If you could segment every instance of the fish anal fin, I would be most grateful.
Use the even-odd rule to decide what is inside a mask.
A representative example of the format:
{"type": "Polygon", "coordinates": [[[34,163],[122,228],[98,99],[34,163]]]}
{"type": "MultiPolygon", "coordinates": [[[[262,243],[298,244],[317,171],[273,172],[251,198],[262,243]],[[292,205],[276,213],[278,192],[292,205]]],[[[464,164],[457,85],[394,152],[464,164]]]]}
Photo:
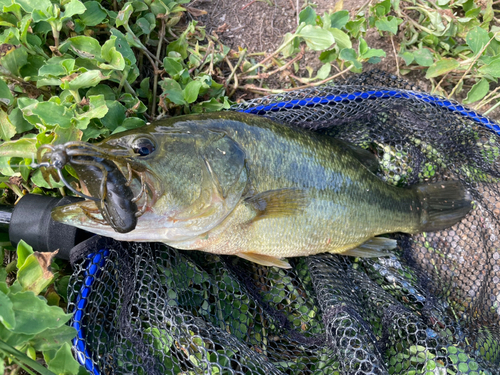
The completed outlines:
{"type": "Polygon", "coordinates": [[[372,257],[380,257],[392,255],[385,250],[391,250],[397,248],[397,240],[381,237],[373,237],[362,244],[354,248],[341,253],[343,255],[351,256],[356,257],[363,257],[367,258],[372,257]]]}
{"type": "Polygon", "coordinates": [[[252,221],[253,222],[261,219],[291,216],[295,215],[305,209],[309,203],[305,191],[301,189],[291,188],[285,188],[283,189],[271,190],[260,193],[245,199],[245,203],[251,206],[255,210],[256,214],[252,221]]]}
{"type": "Polygon", "coordinates": [[[272,256],[246,252],[247,253],[241,253],[235,254],[244,259],[261,265],[270,267],[274,266],[287,269],[291,268],[290,264],[285,260],[277,258],[272,256]]]}

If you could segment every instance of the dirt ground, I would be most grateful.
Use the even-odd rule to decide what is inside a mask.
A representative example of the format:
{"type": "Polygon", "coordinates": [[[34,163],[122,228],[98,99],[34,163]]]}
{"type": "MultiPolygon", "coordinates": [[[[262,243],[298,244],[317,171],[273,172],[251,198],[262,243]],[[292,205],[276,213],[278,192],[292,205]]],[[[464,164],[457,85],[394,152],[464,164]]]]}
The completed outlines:
{"type": "MultiPolygon", "coordinates": [[[[317,14],[322,15],[325,11],[339,9],[348,10],[353,17],[359,10],[369,6],[370,0],[317,0],[313,1],[305,0],[194,0],[189,7],[205,11],[208,13],[202,16],[191,16],[205,26],[207,33],[216,32],[221,41],[226,45],[236,50],[240,47],[247,48],[249,53],[256,52],[273,52],[281,45],[285,33],[295,31],[298,19],[298,14],[305,3],[314,7],[317,14]]],[[[399,49],[398,36],[394,36],[394,47],[388,38],[382,38],[375,29],[370,29],[364,37],[371,48],[383,49],[387,55],[376,65],[365,64],[365,69],[369,70],[374,68],[384,70],[393,74],[397,73],[397,58],[401,67],[403,61],[395,55],[399,49]]],[[[429,81],[424,78],[424,71],[411,71],[410,73],[402,77],[414,84],[422,90],[429,92],[432,88],[429,81]]],[[[318,58],[318,53],[308,52],[300,62],[300,71],[298,75],[306,74],[306,65],[318,70],[321,64],[318,58]]],[[[266,82],[271,88],[285,88],[278,78],[266,82]]],[[[500,107],[488,115],[495,120],[500,120],[500,107]]],[[[462,92],[459,96],[459,100],[464,99],[466,92],[462,92]]]]}
{"type": "MultiPolygon", "coordinates": [[[[207,15],[198,18],[206,26],[207,32],[217,31],[223,43],[233,48],[241,47],[246,48],[251,52],[257,52],[264,51],[271,52],[279,46],[285,33],[294,31],[297,25],[298,14],[305,0],[195,0],[189,6],[207,11],[207,15]]],[[[316,12],[321,15],[326,11],[335,9],[337,1],[321,0],[308,3],[315,5],[316,12]]],[[[342,8],[348,10],[354,14],[365,4],[366,0],[345,0],[342,8]]]]}
{"type": "MultiPolygon", "coordinates": [[[[208,33],[215,31],[223,43],[234,49],[240,48],[247,48],[249,52],[272,52],[278,48],[287,32],[292,32],[297,28],[298,14],[304,4],[304,0],[195,0],[189,6],[201,10],[205,10],[208,14],[195,18],[205,26],[208,33]]],[[[367,34],[366,38],[369,46],[373,48],[380,48],[386,51],[386,56],[376,67],[391,72],[396,72],[395,56],[392,45],[379,36],[377,32],[367,34]]],[[[336,6],[349,11],[354,15],[361,8],[367,5],[367,0],[348,0],[340,1],[322,0],[307,3],[313,6],[318,14],[322,15],[325,11],[334,10],[336,6]]],[[[302,69],[306,66],[318,67],[320,63],[316,56],[312,53],[305,57],[301,64],[302,69]]]]}

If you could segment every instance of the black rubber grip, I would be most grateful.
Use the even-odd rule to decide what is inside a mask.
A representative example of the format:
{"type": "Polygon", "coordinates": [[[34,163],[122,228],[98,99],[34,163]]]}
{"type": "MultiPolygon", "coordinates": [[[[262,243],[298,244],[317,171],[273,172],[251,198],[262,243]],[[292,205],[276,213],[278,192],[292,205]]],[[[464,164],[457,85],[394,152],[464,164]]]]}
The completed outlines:
{"type": "Polygon", "coordinates": [[[81,198],[71,197],[56,198],[38,195],[25,195],[15,206],[10,219],[9,232],[10,240],[14,247],[21,239],[28,243],[35,251],[44,252],[51,252],[60,249],[56,257],[68,260],[70,257],[70,250],[77,244],[92,236],[93,234],[77,228],[54,221],[51,217],[51,210],[55,207],[83,200],[81,198]]]}

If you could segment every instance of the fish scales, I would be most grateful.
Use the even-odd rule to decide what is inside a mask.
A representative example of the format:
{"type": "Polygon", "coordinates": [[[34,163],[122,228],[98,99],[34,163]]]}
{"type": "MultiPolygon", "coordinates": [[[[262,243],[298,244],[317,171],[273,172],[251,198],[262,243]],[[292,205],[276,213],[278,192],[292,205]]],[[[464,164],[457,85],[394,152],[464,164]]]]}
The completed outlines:
{"type": "MultiPolygon", "coordinates": [[[[131,169],[133,178],[131,188],[138,197],[137,205],[142,207],[136,228],[127,233],[118,233],[117,228],[93,220],[83,212],[92,202],[79,203],[55,209],[53,216],[56,220],[120,240],[135,241],[159,241],[180,249],[200,250],[218,254],[234,254],[261,264],[287,266],[280,258],[310,255],[325,252],[341,253],[358,256],[378,256],[383,248],[394,248],[396,242],[375,237],[381,234],[399,232],[411,233],[441,229],[452,225],[465,216],[471,207],[471,198],[458,181],[417,185],[411,188],[401,188],[386,184],[371,171],[378,166],[372,154],[331,137],[277,123],[264,117],[232,112],[210,114],[182,116],[159,121],[148,126],[114,135],[93,147],[99,151],[99,157],[108,156],[124,174],[131,169]],[[141,189],[148,191],[142,195],[137,191],[141,189]]],[[[88,178],[82,181],[84,185],[97,183],[88,178]]]]}
{"type": "MultiPolygon", "coordinates": [[[[197,240],[173,244],[178,247],[191,249],[202,248],[206,251],[227,254],[235,254],[247,250],[282,257],[314,254],[327,251],[340,252],[364,242],[375,235],[394,232],[416,232],[420,226],[419,203],[415,191],[390,186],[371,173],[334,138],[314,134],[280,125],[257,116],[251,124],[228,120],[222,121],[215,120],[205,123],[206,128],[224,132],[242,146],[246,153],[250,181],[254,194],[281,189],[297,188],[304,191],[306,203],[292,214],[251,222],[256,212],[242,201],[232,214],[218,227],[197,240]]],[[[288,203],[285,195],[282,204],[288,203]]]]}

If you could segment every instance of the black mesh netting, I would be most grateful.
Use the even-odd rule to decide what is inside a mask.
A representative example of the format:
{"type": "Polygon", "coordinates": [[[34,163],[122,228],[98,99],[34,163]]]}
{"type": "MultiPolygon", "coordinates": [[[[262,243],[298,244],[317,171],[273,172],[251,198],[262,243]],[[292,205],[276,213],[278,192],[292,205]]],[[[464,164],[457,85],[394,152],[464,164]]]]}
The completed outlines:
{"type": "Polygon", "coordinates": [[[377,259],[359,259],[329,254],[291,259],[292,270],[263,267],[238,258],[176,250],[160,244],[128,244],[94,238],[84,249],[91,255],[82,255],[71,281],[70,306],[79,335],[75,343],[77,355],[92,373],[104,374],[500,374],[500,289],[499,212],[500,142],[493,122],[463,108],[457,103],[419,93],[407,83],[381,73],[369,73],[338,84],[257,99],[235,106],[233,110],[254,112],[280,121],[332,135],[373,151],[380,160],[380,176],[390,183],[405,186],[424,181],[461,179],[475,198],[473,211],[458,224],[442,232],[413,235],[395,235],[399,245],[393,256],[377,259]]]}

